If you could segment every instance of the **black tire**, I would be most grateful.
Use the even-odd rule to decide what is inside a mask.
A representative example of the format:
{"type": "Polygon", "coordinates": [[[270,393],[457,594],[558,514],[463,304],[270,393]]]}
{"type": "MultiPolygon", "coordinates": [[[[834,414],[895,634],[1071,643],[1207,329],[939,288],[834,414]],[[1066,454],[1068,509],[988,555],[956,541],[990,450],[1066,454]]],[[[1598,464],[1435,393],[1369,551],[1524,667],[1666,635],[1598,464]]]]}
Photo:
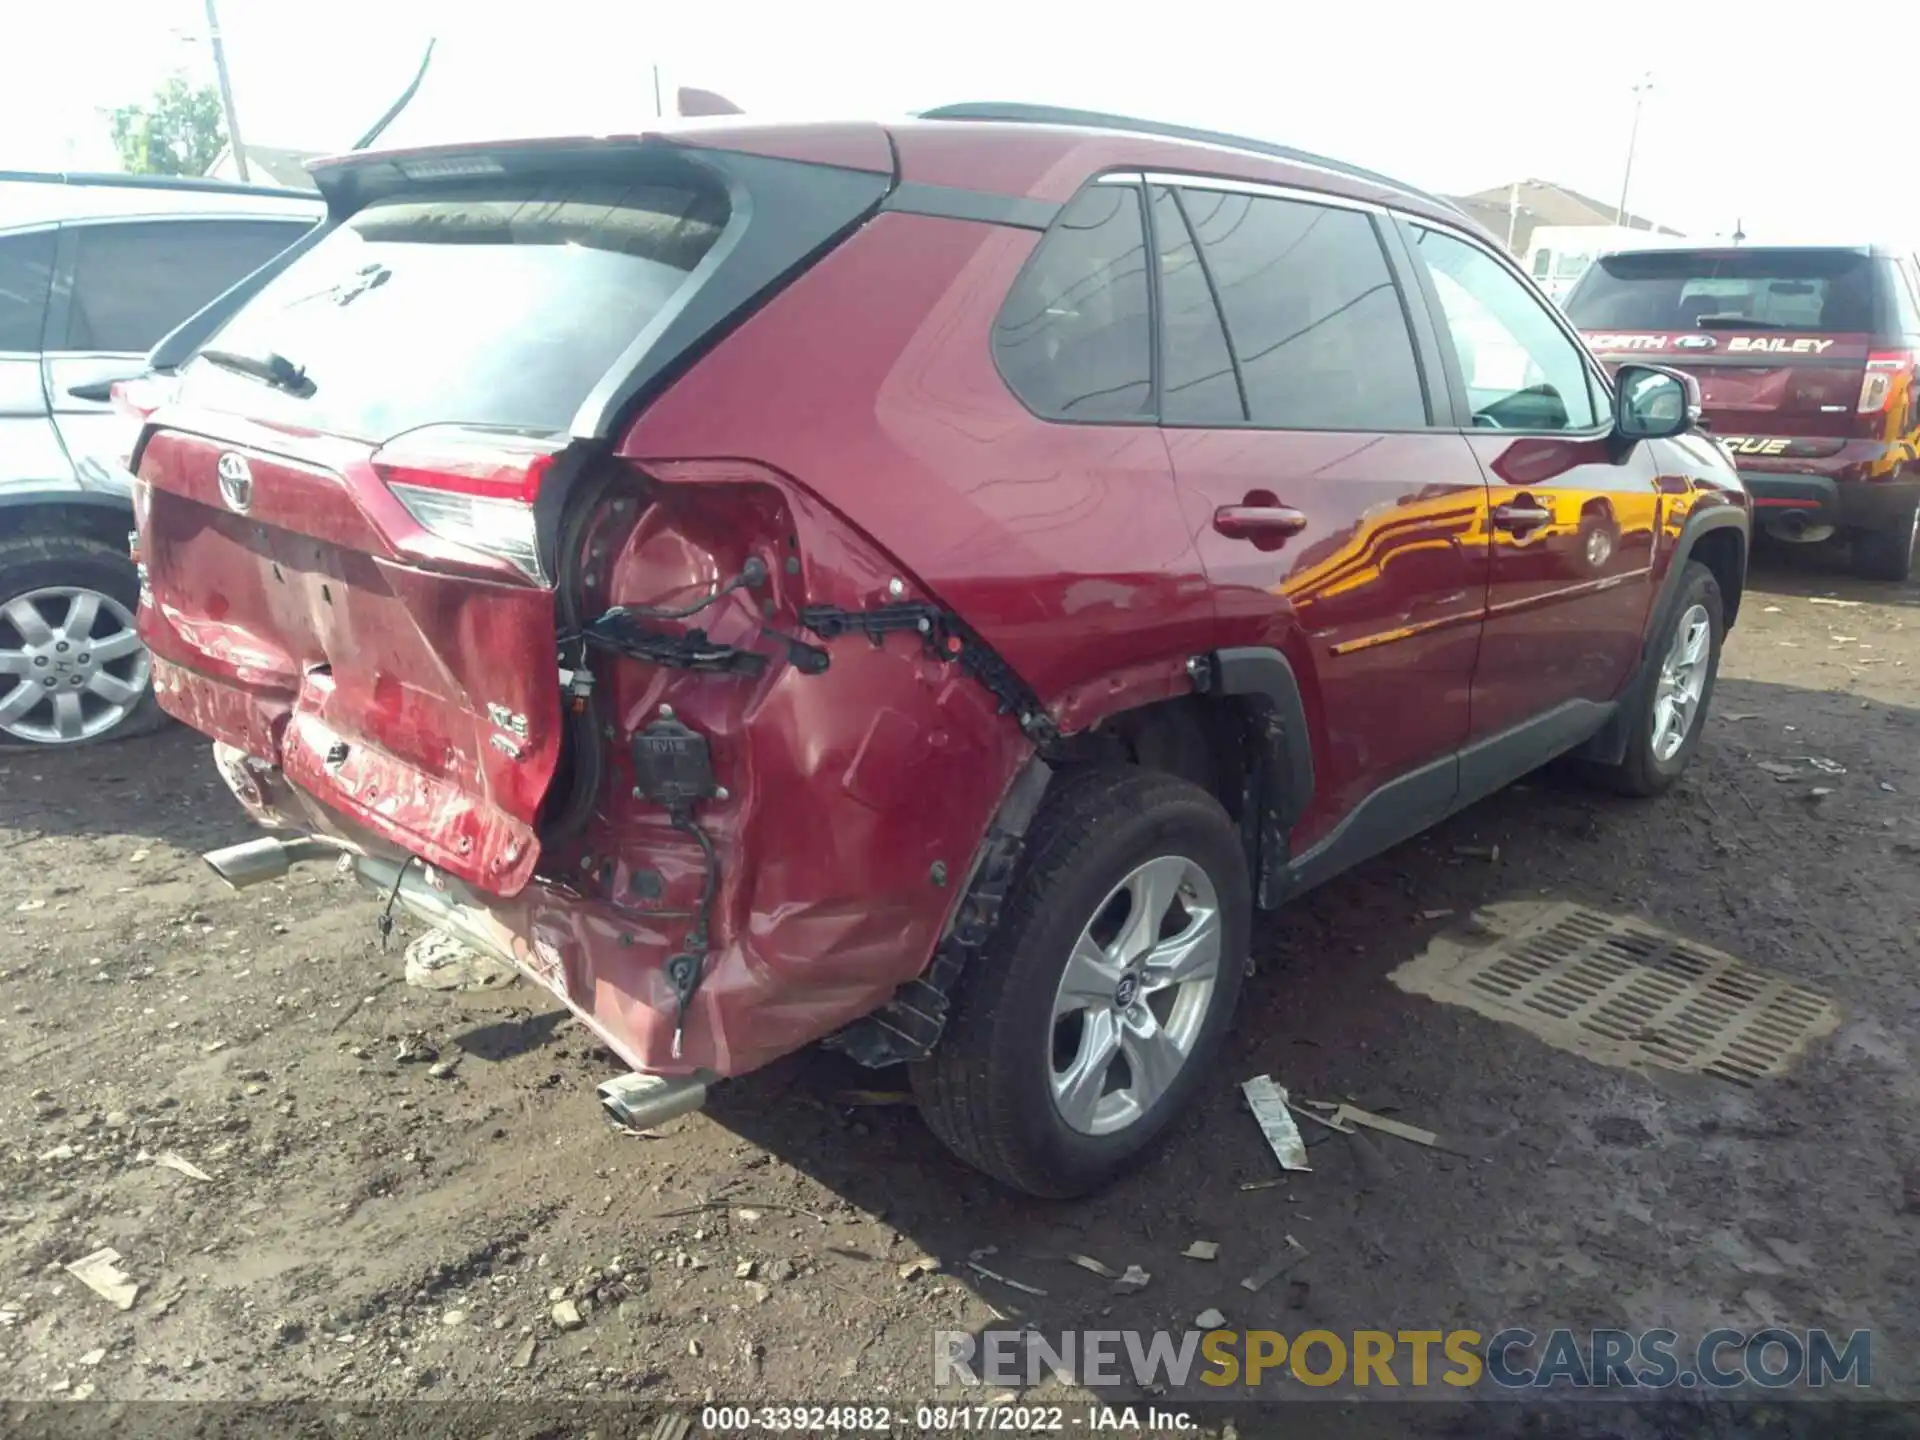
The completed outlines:
{"type": "Polygon", "coordinates": [[[1852,537],[1851,566],[1854,573],[1862,579],[1903,584],[1911,577],[1916,547],[1920,542],[1920,513],[1908,517],[1905,526],[1885,531],[1857,530],[1852,537]]]}
{"type": "MultiPolygon", "coordinates": [[[[100,541],[77,535],[54,532],[0,540],[0,608],[23,594],[52,586],[86,588],[116,600],[130,615],[137,613],[140,585],[134,565],[125,553],[100,541]]],[[[149,683],[143,695],[112,728],[81,740],[53,742],[12,735],[0,729],[0,747],[54,750],[133,737],[159,729],[168,719],[157,703],[149,683]]],[[[0,694],[9,690],[8,677],[0,675],[0,694]]]]}
{"type": "Polygon", "coordinates": [[[1632,712],[1621,716],[1628,736],[1624,757],[1616,764],[1586,762],[1582,768],[1595,781],[1623,795],[1652,797],[1668,790],[1684,771],[1698,747],[1711,704],[1724,637],[1724,607],[1718,583],[1710,569],[1696,561],[1688,561],[1679,584],[1679,592],[1662,629],[1650,648],[1647,663],[1656,669],[1655,683],[1649,683],[1635,701],[1632,712]],[[1684,618],[1697,605],[1705,609],[1709,626],[1708,668],[1702,692],[1683,742],[1672,755],[1662,760],[1654,751],[1654,713],[1658,695],[1657,672],[1667,656],[1684,618]]]}
{"type": "Polygon", "coordinates": [[[1063,774],[1033,822],[1023,863],[992,940],[974,970],[963,975],[946,1032],[932,1057],[911,1067],[913,1090],[930,1129],[960,1158],[1013,1188],[1044,1198],[1068,1198],[1099,1187],[1145,1155],[1200,1085],[1230,1020],[1242,980],[1250,941],[1251,896],[1245,856],[1237,829],[1214,797],[1192,784],[1156,771],[1102,766],[1063,774]],[[1133,1121],[1107,1135],[1087,1134],[1069,1127],[1054,1105],[1050,1077],[1056,1031],[1052,1004],[1072,948],[1107,896],[1140,865],[1163,855],[1178,855],[1197,865],[1215,889],[1222,947],[1214,987],[1183,1063],[1164,1092],[1133,1121]]]}

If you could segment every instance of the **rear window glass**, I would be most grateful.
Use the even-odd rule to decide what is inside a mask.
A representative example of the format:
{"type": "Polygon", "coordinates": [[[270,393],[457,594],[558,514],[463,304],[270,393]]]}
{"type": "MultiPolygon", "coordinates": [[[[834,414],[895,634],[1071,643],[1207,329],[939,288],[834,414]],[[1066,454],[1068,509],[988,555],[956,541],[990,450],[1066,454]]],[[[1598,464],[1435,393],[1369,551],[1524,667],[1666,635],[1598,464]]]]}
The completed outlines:
{"type": "Polygon", "coordinates": [[[1698,329],[1789,330],[1799,332],[1865,333],[1876,330],[1872,264],[1866,255],[1841,251],[1749,251],[1735,253],[1678,251],[1607,256],[1593,264],[1565,304],[1569,317],[1584,330],[1683,331],[1698,329]]]}
{"type": "Polygon", "coordinates": [[[286,269],[206,344],[263,360],[272,354],[304,369],[311,391],[295,396],[201,360],[187,370],[187,399],[374,442],[431,423],[460,423],[559,433],[616,361],[666,309],[726,225],[727,203],[715,194],[679,186],[570,179],[392,198],[361,209],[286,269]]]}

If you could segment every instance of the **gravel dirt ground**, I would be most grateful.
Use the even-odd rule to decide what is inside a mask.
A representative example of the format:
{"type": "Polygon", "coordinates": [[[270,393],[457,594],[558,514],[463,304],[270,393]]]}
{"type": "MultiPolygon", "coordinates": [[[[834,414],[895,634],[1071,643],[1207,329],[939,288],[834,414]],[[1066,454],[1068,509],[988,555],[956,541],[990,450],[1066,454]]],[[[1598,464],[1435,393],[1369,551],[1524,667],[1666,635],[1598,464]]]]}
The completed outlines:
{"type": "Polygon", "coordinates": [[[179,728],[117,747],[0,759],[0,1400],[625,1398],[660,1407],[717,1400],[910,1402],[932,1398],[931,1332],[993,1324],[1187,1329],[1210,1306],[1235,1326],[1332,1329],[1789,1326],[1874,1329],[1876,1391],[1920,1395],[1920,1218],[1905,1212],[1904,1177],[1915,1162],[1916,913],[1920,892],[1920,589],[1859,586],[1818,555],[1763,553],[1725,660],[1704,747],[1679,790],[1653,803],[1611,799],[1544,772],[1325,887],[1257,931],[1258,970],[1207,1098],[1140,1173],[1087,1202],[1050,1205],[1011,1197],[947,1157],[904,1104],[844,1103],[847,1089],[898,1093],[903,1079],[808,1053],[721,1090],[705,1112],[635,1136],[603,1117],[592,1089],[618,1067],[555,1002],[528,984],[447,994],[402,982],[403,921],[390,954],[376,943],[378,903],[323,866],[235,895],[196,856],[251,833],[196,736],[179,728]],[[1842,1021],[1786,1078],[1755,1086],[1602,1067],[1468,1012],[1400,992],[1385,977],[1479,905],[1544,896],[1638,916],[1802,983],[1837,1003],[1842,1021]],[[1313,1173],[1252,1190],[1280,1173],[1238,1096],[1237,1081],[1265,1071],[1301,1095],[1345,1098],[1439,1132],[1453,1153],[1379,1139],[1380,1169],[1332,1132],[1311,1135],[1313,1173]],[[123,1312],[60,1268],[106,1245],[140,1292],[123,1312]],[[1237,1285],[1292,1235],[1310,1254],[1284,1279],[1250,1295],[1237,1285]],[[1122,1296],[1067,1255],[1150,1271],[1147,1288],[1122,1296]],[[1213,1263],[1181,1257],[1192,1240],[1218,1242],[1213,1263]]]}

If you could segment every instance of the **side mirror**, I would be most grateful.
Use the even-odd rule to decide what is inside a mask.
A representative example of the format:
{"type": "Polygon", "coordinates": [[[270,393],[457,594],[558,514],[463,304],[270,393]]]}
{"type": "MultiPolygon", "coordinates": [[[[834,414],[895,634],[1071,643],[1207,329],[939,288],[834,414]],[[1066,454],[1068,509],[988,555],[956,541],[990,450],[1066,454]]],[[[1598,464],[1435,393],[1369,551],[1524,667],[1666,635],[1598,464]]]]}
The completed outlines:
{"type": "Polygon", "coordinates": [[[1700,423],[1702,405],[1698,383],[1691,375],[1659,367],[1631,364],[1620,366],[1615,375],[1615,422],[1617,433],[1625,440],[1660,438],[1680,435],[1700,423]]]}

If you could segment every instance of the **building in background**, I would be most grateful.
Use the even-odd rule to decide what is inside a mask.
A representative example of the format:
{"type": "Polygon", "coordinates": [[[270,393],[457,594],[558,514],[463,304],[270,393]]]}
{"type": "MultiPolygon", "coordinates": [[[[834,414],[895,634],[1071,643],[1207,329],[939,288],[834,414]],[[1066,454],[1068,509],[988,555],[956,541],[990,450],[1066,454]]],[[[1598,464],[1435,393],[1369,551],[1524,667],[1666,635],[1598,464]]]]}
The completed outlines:
{"type": "Polygon", "coordinates": [[[1516,257],[1530,253],[1532,232],[1539,227],[1608,226],[1678,237],[1680,232],[1629,212],[1616,220],[1616,207],[1553,182],[1528,179],[1461,196],[1446,197],[1501,240],[1516,257]]]}
{"type": "Polygon", "coordinates": [[[1597,255],[1629,246],[1645,244],[1657,237],[1683,238],[1681,232],[1632,213],[1617,215],[1615,207],[1556,183],[1530,179],[1448,199],[1504,243],[1552,298],[1563,296],[1597,255]]]}
{"type": "MultiPolygon", "coordinates": [[[[307,162],[320,156],[321,152],[246,144],[245,151],[248,169],[247,180],[252,183],[294,189],[317,189],[305,167],[307,162]]],[[[230,147],[224,147],[207,172],[210,177],[237,181],[242,178],[230,147]]]]}

